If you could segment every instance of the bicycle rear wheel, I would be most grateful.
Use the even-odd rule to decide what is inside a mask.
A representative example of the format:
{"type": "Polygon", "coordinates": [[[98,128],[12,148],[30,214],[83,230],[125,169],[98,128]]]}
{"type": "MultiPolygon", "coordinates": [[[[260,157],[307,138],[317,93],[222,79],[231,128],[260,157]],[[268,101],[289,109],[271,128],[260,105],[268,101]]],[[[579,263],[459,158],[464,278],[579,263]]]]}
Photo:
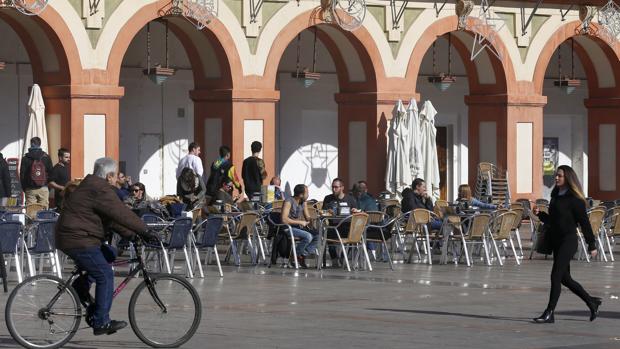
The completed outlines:
{"type": "Polygon", "coordinates": [[[78,296],[71,286],[64,287],[64,281],[59,278],[48,275],[38,275],[29,278],[17,285],[8,298],[5,310],[5,320],[10,334],[18,343],[27,348],[42,348],[49,349],[61,347],[70,340],[78,329],[82,315],[82,311],[78,296]],[[48,309],[48,306],[55,296],[58,297],[48,309]]]}
{"type": "Polygon", "coordinates": [[[159,275],[152,278],[152,289],[147,285],[146,281],[141,282],[132,295],[129,306],[129,320],[133,330],[140,340],[151,347],[160,348],[178,347],[186,342],[194,335],[201,321],[202,309],[200,298],[192,285],[183,278],[173,275],[159,275]],[[165,311],[158,305],[157,299],[165,306],[165,311]]]}

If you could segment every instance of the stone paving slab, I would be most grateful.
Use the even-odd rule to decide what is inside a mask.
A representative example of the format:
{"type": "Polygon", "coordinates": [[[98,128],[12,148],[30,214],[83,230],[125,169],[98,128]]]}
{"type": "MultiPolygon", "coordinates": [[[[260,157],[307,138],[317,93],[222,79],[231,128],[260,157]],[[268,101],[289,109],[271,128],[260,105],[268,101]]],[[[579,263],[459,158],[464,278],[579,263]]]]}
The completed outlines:
{"type": "MultiPolygon", "coordinates": [[[[617,320],[620,316],[620,269],[612,263],[573,261],[571,268],[574,278],[593,294],[604,299],[600,318],[591,324],[588,320],[588,311],[577,297],[564,289],[558,306],[555,325],[534,325],[529,320],[543,311],[547,301],[551,260],[534,260],[517,267],[512,260],[503,267],[477,264],[472,267],[448,265],[400,264],[391,272],[385,263],[377,263],[373,272],[358,271],[350,273],[340,270],[328,269],[321,272],[314,270],[295,271],[290,269],[245,266],[241,267],[224,266],[225,278],[218,278],[215,266],[209,266],[207,278],[192,280],[203,300],[203,319],[197,334],[184,348],[441,348],[602,348],[620,348],[620,332],[617,320]]],[[[66,348],[145,348],[129,328],[115,335],[94,338],[90,329],[81,330],[66,348]]],[[[111,318],[127,320],[127,305],[137,279],[115,300],[111,318]]],[[[16,346],[9,335],[2,316],[0,320],[0,348],[12,348],[16,346]]],[[[7,295],[0,293],[0,310],[3,314],[7,295]]]]}

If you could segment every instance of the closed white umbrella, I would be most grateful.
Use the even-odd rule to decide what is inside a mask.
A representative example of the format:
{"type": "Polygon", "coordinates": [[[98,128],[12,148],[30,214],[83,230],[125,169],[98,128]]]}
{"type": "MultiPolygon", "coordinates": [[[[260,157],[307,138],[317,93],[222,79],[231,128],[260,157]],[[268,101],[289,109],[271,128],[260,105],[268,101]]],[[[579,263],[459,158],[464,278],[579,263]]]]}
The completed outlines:
{"type": "Polygon", "coordinates": [[[420,122],[417,103],[415,100],[411,99],[407,109],[408,124],[409,144],[409,161],[411,174],[411,178],[414,179],[422,175],[421,145],[420,122]]]}
{"type": "Polygon", "coordinates": [[[45,118],[45,107],[40,87],[36,84],[34,84],[28,102],[28,126],[24,141],[24,154],[26,154],[30,145],[30,139],[34,137],[39,137],[41,140],[41,147],[43,151],[48,152],[48,142],[45,118]]]}
{"type": "Polygon", "coordinates": [[[399,193],[412,182],[409,160],[409,141],[407,113],[401,99],[395,105],[389,131],[388,158],[386,173],[386,189],[393,193],[399,193]]]}
{"type": "Polygon", "coordinates": [[[420,113],[421,134],[421,152],[423,163],[423,178],[427,185],[427,189],[433,200],[437,200],[440,196],[440,178],[436,142],[436,129],[434,123],[437,112],[436,110],[430,101],[426,101],[420,113]]]}

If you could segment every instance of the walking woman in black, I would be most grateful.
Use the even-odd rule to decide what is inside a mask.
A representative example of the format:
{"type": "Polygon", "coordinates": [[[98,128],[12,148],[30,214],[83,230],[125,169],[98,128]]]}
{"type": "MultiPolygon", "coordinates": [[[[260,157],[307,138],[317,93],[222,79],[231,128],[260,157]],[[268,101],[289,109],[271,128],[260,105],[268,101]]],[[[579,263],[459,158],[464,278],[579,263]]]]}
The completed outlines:
{"type": "Polygon", "coordinates": [[[554,323],[554,310],[557,304],[561,291],[561,285],[565,286],[584,301],[590,310],[590,322],[598,316],[598,309],[601,304],[601,298],[591,297],[579,283],[572,279],[570,272],[570,262],[577,250],[578,243],[577,226],[579,226],[588,245],[588,251],[592,257],[596,257],[597,253],[594,235],[587,215],[585,199],[577,175],[570,166],[561,166],[556,170],[555,181],[555,186],[551,194],[551,200],[548,214],[534,210],[543,223],[550,226],[547,232],[553,251],[553,265],[551,273],[551,286],[548,306],[541,316],[533,320],[537,323],[554,323]]]}

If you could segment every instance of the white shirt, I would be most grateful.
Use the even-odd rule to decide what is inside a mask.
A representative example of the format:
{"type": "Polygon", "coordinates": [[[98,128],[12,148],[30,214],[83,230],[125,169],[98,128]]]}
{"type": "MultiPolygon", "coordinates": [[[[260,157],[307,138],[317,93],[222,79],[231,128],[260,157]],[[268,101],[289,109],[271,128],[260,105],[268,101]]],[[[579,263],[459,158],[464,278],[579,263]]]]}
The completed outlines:
{"type": "Polygon", "coordinates": [[[197,156],[192,154],[188,154],[180,160],[176,172],[176,178],[179,178],[183,169],[187,167],[193,170],[198,176],[202,176],[204,171],[201,159],[197,156]]]}

